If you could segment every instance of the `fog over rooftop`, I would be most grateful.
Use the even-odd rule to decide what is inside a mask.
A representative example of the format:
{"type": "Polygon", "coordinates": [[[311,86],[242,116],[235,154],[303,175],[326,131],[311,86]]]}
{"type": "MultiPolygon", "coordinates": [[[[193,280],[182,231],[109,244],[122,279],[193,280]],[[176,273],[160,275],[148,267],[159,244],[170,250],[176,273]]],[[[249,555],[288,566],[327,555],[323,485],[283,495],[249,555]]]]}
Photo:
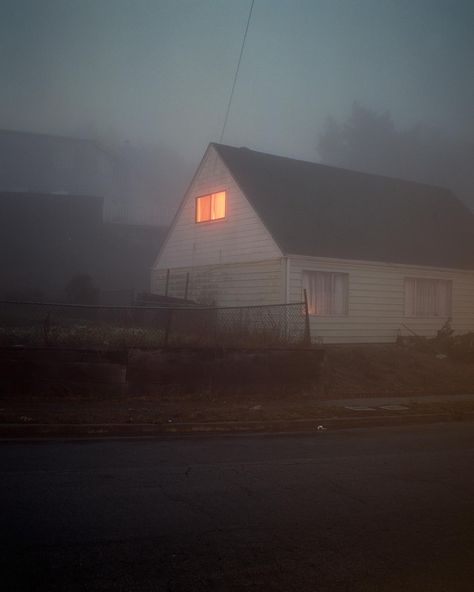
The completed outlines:
{"type": "MultiPolygon", "coordinates": [[[[223,142],[288,156],[399,176],[405,174],[423,181],[449,184],[473,207],[472,179],[467,170],[473,151],[473,128],[474,80],[472,76],[474,5],[468,0],[449,3],[439,0],[367,0],[335,2],[331,0],[255,0],[225,135],[223,142]],[[321,144],[321,135],[328,137],[328,117],[339,126],[351,125],[354,100],[376,118],[389,113],[368,146],[359,144],[367,122],[357,119],[359,135],[334,136],[340,143],[321,144]],[[393,166],[394,154],[406,152],[399,140],[395,150],[390,125],[397,134],[408,134],[408,144],[417,146],[415,160],[424,162],[415,167],[393,166]],[[447,160],[453,163],[444,175],[429,174],[447,160]],[[425,154],[425,146],[437,145],[436,154],[425,154]],[[355,145],[352,153],[346,149],[351,140],[355,145]],[[378,160],[369,156],[376,148],[378,160]]],[[[222,0],[93,0],[1,0],[0,50],[0,128],[94,139],[112,150],[127,154],[135,178],[130,207],[136,217],[167,224],[208,142],[219,140],[251,2],[222,0]]]]}

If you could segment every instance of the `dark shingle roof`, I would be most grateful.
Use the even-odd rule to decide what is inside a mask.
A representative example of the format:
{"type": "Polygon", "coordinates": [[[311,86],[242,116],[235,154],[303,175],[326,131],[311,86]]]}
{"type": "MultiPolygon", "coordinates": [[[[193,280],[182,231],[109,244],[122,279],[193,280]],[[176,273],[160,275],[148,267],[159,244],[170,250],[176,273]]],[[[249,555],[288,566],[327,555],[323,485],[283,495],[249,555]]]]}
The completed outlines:
{"type": "Polygon", "coordinates": [[[238,184],[284,253],[290,254],[474,269],[474,214],[447,189],[322,165],[219,144],[213,144],[238,184]]]}

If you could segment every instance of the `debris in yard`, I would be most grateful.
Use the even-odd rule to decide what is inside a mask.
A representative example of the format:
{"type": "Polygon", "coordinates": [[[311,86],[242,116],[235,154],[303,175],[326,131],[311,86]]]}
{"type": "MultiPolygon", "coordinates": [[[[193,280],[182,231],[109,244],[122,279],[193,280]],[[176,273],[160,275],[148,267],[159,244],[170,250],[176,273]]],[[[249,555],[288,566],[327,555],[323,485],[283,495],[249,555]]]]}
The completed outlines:
{"type": "Polygon", "coordinates": [[[318,425],[317,428],[318,431],[325,431],[328,429],[322,425],[318,425]]]}
{"type": "Polygon", "coordinates": [[[381,409],[395,411],[403,410],[407,410],[410,408],[409,407],[402,405],[397,404],[393,404],[391,405],[386,405],[380,406],[381,409]]]}
{"type": "Polygon", "coordinates": [[[409,327],[403,326],[413,334],[408,337],[399,337],[397,343],[406,347],[416,347],[419,351],[428,352],[434,352],[437,359],[441,359],[450,358],[454,360],[473,363],[474,359],[474,332],[472,331],[467,333],[455,335],[451,325],[451,320],[448,320],[437,332],[436,336],[431,338],[418,336],[409,327]]]}
{"type": "Polygon", "coordinates": [[[168,419],[168,423],[172,423],[173,420],[170,418],[168,419]]]}
{"type": "Polygon", "coordinates": [[[32,421],[32,417],[27,416],[23,415],[18,418],[23,422],[27,423],[32,421]]]}
{"type": "Polygon", "coordinates": [[[255,411],[261,410],[263,408],[262,405],[256,405],[251,407],[250,406],[250,410],[255,411]]]}
{"type": "Polygon", "coordinates": [[[360,405],[361,406],[345,406],[344,408],[349,410],[356,411],[375,411],[376,409],[372,407],[360,405]]]}

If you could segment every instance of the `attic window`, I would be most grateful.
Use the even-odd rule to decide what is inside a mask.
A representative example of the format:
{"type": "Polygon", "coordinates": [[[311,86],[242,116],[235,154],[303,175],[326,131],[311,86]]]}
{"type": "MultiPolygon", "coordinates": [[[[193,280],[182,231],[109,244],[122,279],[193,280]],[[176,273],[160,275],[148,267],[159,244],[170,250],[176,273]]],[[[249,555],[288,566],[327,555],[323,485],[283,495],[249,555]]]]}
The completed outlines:
{"type": "Polygon", "coordinates": [[[226,195],[225,191],[217,192],[202,196],[196,198],[196,222],[204,222],[222,219],[225,217],[226,209],[226,195]]]}

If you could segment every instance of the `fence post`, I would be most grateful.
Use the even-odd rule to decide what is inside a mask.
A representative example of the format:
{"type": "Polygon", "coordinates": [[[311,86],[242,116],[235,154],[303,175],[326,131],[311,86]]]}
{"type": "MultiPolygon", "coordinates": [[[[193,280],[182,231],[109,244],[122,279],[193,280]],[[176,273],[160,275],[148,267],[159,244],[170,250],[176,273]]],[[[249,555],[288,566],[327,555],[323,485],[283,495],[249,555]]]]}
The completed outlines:
{"type": "Polygon", "coordinates": [[[311,343],[310,325],[309,312],[308,302],[307,295],[307,291],[305,288],[303,291],[304,296],[305,318],[305,324],[304,343],[309,346],[311,343]]]}
{"type": "Polygon", "coordinates": [[[172,321],[173,309],[169,307],[166,323],[164,339],[164,347],[168,346],[170,331],[171,331],[172,321]]]}
{"type": "Polygon", "coordinates": [[[188,298],[189,280],[189,272],[187,272],[186,275],[185,287],[184,298],[185,302],[188,298]]]}
{"type": "Polygon", "coordinates": [[[50,312],[49,310],[44,321],[43,326],[43,333],[45,347],[50,345],[49,338],[51,326],[51,317],[50,312]]]}

